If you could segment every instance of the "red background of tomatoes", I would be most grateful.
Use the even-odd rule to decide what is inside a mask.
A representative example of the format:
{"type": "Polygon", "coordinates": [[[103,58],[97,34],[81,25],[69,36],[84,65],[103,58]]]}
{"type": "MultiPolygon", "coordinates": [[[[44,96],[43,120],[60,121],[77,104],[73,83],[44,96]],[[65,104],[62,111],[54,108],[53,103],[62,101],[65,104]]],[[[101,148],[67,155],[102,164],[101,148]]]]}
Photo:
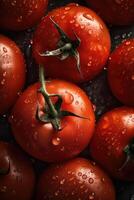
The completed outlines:
{"type": "MultiPolygon", "coordinates": [[[[91,98],[96,107],[96,114],[98,120],[102,114],[111,109],[120,105],[121,105],[112,95],[107,82],[106,71],[105,69],[101,74],[92,81],[84,84],[80,85],[87,93],[91,98]]],[[[37,69],[36,65],[33,59],[32,58],[31,47],[32,43],[31,39],[33,32],[34,28],[17,33],[15,32],[4,32],[0,31],[0,33],[2,33],[5,35],[9,36],[11,39],[15,40],[22,50],[24,52],[28,68],[27,79],[26,86],[36,81],[38,77],[37,69]]],[[[128,38],[134,37],[134,26],[122,27],[117,27],[113,26],[113,27],[109,26],[110,31],[112,40],[112,49],[114,49],[123,39],[128,38]]],[[[134,187],[134,183],[119,182],[115,182],[117,191],[117,195],[119,200],[127,200],[129,199],[128,195],[133,195],[134,187]],[[124,189],[125,186],[125,191],[124,189]]],[[[10,131],[10,127],[8,123],[7,122],[8,116],[8,112],[7,114],[0,117],[0,128],[1,132],[0,135],[0,139],[7,141],[15,140],[11,137],[10,131]]],[[[71,1],[71,0],[58,1],[56,0],[50,0],[48,11],[56,7],[72,2],[76,2],[82,5],[87,5],[84,1],[78,0],[71,1]]],[[[44,164],[38,161],[35,162],[35,167],[37,171],[37,173],[41,171],[44,166],[44,164]]],[[[87,158],[88,154],[85,150],[81,155],[87,158]]]]}

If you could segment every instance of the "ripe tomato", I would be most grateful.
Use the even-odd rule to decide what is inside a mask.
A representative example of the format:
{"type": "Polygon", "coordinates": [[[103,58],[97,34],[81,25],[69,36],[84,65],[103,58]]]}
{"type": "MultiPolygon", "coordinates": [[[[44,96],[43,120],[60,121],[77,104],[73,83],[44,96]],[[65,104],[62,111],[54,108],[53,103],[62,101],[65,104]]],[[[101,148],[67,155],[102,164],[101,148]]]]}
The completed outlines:
{"type": "Polygon", "coordinates": [[[64,7],[58,8],[52,11],[43,19],[35,32],[33,40],[33,54],[38,64],[44,64],[46,73],[48,77],[54,78],[58,78],[68,80],[75,82],[82,82],[90,80],[94,78],[103,68],[106,62],[109,55],[110,49],[110,36],[108,30],[105,25],[99,17],[91,10],[85,7],[80,6],[77,4],[70,4],[64,7]],[[59,48],[58,51],[51,51],[57,48],[59,48]]]}
{"type": "Polygon", "coordinates": [[[0,144],[0,199],[3,200],[12,200],[10,199],[18,200],[16,199],[23,200],[31,200],[33,193],[35,181],[35,176],[31,163],[25,155],[17,148],[11,144],[6,143],[1,141],[0,144]]]}
{"type": "Polygon", "coordinates": [[[25,80],[25,64],[23,56],[20,50],[13,41],[6,37],[2,35],[0,35],[0,114],[2,114],[8,110],[15,102],[18,95],[24,84],[25,80]]]}
{"type": "MultiPolygon", "coordinates": [[[[80,116],[86,118],[81,118],[73,116],[59,117],[57,120],[60,118],[61,125],[61,129],[62,130],[58,131],[53,128],[52,123],[43,123],[39,121],[36,115],[37,107],[37,102],[41,110],[41,115],[46,109],[47,111],[47,106],[45,105],[43,96],[40,94],[37,95],[37,90],[40,86],[39,84],[35,84],[31,86],[21,95],[16,104],[13,110],[10,120],[13,132],[13,134],[18,142],[22,147],[26,151],[33,156],[41,160],[52,162],[58,161],[71,158],[75,156],[81,152],[88,144],[90,140],[94,130],[95,119],[93,110],[92,105],[90,101],[84,92],[79,88],[73,84],[58,80],[53,80],[46,83],[47,91],[51,94],[55,93],[62,96],[63,100],[61,106],[61,110],[64,110],[72,112],[80,116]]],[[[56,97],[51,97],[52,101],[55,101],[56,97]]],[[[45,114],[45,118],[49,115],[45,114]]]]}
{"type": "Polygon", "coordinates": [[[48,0],[5,0],[1,0],[0,3],[0,28],[11,30],[23,30],[30,27],[34,26],[40,19],[43,15],[47,7],[48,0]]]}
{"type": "Polygon", "coordinates": [[[126,107],[122,107],[111,110],[107,113],[105,113],[98,123],[96,129],[94,136],[91,142],[90,149],[91,154],[94,160],[96,161],[114,177],[117,178],[125,180],[134,180],[134,173],[133,175],[134,163],[133,156],[134,152],[133,148],[134,138],[134,108],[126,107]]]}
{"type": "Polygon", "coordinates": [[[44,172],[40,178],[37,189],[37,195],[36,199],[39,200],[48,200],[52,199],[57,200],[79,200],[77,199],[85,200],[115,200],[115,191],[111,181],[103,171],[96,166],[91,162],[85,159],[79,158],[75,158],[77,159],[71,160],[62,164],[58,164],[49,168],[46,170],[44,172]]]}
{"type": "Polygon", "coordinates": [[[108,78],[110,86],[114,95],[124,104],[134,106],[134,39],[129,39],[127,40],[126,40],[121,44],[117,47],[111,55],[110,60],[108,66],[108,78]]]}
{"type": "Polygon", "coordinates": [[[134,23],[134,0],[101,0],[86,0],[93,9],[95,9],[100,16],[106,21],[112,24],[117,25],[129,25],[134,23]]]}

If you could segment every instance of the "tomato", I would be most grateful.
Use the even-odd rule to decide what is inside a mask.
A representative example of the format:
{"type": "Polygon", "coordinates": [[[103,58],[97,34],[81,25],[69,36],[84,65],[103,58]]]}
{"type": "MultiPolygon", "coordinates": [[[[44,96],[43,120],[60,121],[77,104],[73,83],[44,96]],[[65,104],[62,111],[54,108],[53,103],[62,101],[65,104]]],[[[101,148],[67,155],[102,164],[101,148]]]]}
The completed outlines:
{"type": "Polygon", "coordinates": [[[8,110],[15,102],[17,97],[20,92],[20,91],[24,85],[25,81],[25,64],[24,59],[22,53],[18,47],[13,41],[6,37],[2,35],[0,35],[0,114],[2,114],[8,110]]]}
{"type": "Polygon", "coordinates": [[[34,35],[33,42],[33,55],[35,59],[38,64],[44,64],[46,75],[52,78],[56,78],[63,79],[75,82],[84,82],[93,79],[103,68],[106,62],[109,55],[111,42],[110,41],[110,36],[108,30],[105,25],[99,17],[91,10],[73,3],[63,7],[54,10],[48,13],[43,19],[37,28],[34,35]],[[52,51],[58,49],[57,51],[52,51]]]}
{"type": "Polygon", "coordinates": [[[115,200],[115,191],[111,181],[105,173],[99,168],[92,163],[92,162],[82,158],[77,158],[61,164],[59,164],[52,166],[44,171],[40,178],[38,185],[37,196],[36,200],[48,200],[52,199],[57,200],[70,200],[68,199],[75,200],[79,200],[77,199],[86,200],[93,200],[91,199],[98,200],[115,200]]]}
{"type": "Polygon", "coordinates": [[[133,170],[134,168],[134,163],[133,156],[134,152],[133,148],[134,132],[134,108],[126,107],[121,107],[114,109],[104,114],[101,118],[97,125],[95,133],[91,142],[90,148],[90,152],[93,159],[99,163],[103,168],[109,172],[109,174],[116,178],[130,181],[134,180],[133,170]]]}
{"type": "Polygon", "coordinates": [[[134,23],[134,0],[101,0],[86,0],[96,12],[106,21],[112,24],[117,25],[129,25],[134,23]]]}
{"type": "Polygon", "coordinates": [[[33,193],[35,181],[35,175],[31,163],[21,150],[16,147],[12,144],[10,144],[0,141],[0,199],[3,200],[12,200],[10,199],[18,200],[16,199],[23,200],[31,200],[33,193]]]}
{"type": "Polygon", "coordinates": [[[26,29],[35,25],[40,19],[44,14],[45,11],[47,7],[48,0],[14,0],[16,1],[10,0],[1,0],[0,3],[0,28],[11,30],[16,30],[14,31],[22,30],[26,29]]]}
{"type": "Polygon", "coordinates": [[[108,78],[110,86],[114,95],[124,104],[134,106],[134,39],[129,39],[124,41],[123,42],[123,43],[118,46],[111,55],[110,60],[108,66],[108,78]]]}
{"type": "MultiPolygon", "coordinates": [[[[53,126],[55,118],[50,115],[46,114],[48,107],[44,102],[43,94],[37,94],[37,90],[41,86],[37,83],[31,86],[21,95],[13,109],[10,119],[12,130],[17,142],[21,145],[23,149],[33,156],[39,159],[44,161],[53,162],[71,158],[75,156],[81,152],[88,144],[90,140],[94,130],[95,119],[93,110],[92,105],[89,99],[83,91],[79,88],[73,84],[64,81],[58,80],[54,80],[46,82],[46,87],[49,94],[54,94],[61,95],[63,100],[61,106],[61,110],[64,110],[72,112],[81,117],[71,116],[59,116],[55,119],[58,121],[60,120],[61,128],[60,130],[53,126]],[[48,122],[46,123],[38,119],[37,114],[37,104],[40,108],[40,117],[44,118],[48,117],[48,122]],[[43,111],[46,110],[46,112],[43,111]]],[[[51,97],[51,99],[54,103],[57,99],[57,97],[51,97]]]]}

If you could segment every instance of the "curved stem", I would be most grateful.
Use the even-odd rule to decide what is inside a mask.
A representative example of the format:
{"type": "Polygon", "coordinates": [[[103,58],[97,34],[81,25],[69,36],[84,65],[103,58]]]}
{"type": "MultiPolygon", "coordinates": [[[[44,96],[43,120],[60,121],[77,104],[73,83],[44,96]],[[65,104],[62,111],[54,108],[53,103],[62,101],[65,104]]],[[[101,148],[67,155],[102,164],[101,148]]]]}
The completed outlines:
{"type": "Polygon", "coordinates": [[[66,43],[64,46],[59,48],[55,50],[49,51],[44,52],[46,53],[40,53],[40,56],[58,56],[62,54],[63,52],[68,51],[72,49],[72,44],[70,43],[66,43]]]}
{"type": "Polygon", "coordinates": [[[54,116],[54,118],[58,116],[58,114],[52,102],[48,93],[46,89],[46,86],[44,76],[44,67],[40,65],[39,72],[39,79],[41,84],[41,88],[39,90],[44,97],[47,104],[49,108],[50,112],[52,116],[53,118],[54,116]]]}
{"type": "Polygon", "coordinates": [[[46,89],[46,87],[44,75],[44,68],[41,64],[39,67],[39,78],[41,85],[41,89],[40,87],[39,91],[43,96],[48,107],[50,113],[53,120],[52,121],[53,123],[52,124],[55,130],[57,131],[61,130],[60,121],[58,117],[58,113],[53,104],[50,97],[54,95],[49,95],[46,89]]]}

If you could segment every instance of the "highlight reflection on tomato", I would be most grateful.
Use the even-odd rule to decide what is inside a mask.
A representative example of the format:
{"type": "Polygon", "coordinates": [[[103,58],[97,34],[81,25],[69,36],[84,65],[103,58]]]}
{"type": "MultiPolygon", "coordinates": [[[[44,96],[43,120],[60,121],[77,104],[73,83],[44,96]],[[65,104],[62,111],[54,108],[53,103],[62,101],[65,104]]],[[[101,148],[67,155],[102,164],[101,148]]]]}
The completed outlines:
{"type": "Polygon", "coordinates": [[[16,44],[10,39],[2,35],[0,35],[0,115],[7,111],[15,102],[21,90],[24,85],[25,81],[25,62],[22,53],[16,44]]]}

